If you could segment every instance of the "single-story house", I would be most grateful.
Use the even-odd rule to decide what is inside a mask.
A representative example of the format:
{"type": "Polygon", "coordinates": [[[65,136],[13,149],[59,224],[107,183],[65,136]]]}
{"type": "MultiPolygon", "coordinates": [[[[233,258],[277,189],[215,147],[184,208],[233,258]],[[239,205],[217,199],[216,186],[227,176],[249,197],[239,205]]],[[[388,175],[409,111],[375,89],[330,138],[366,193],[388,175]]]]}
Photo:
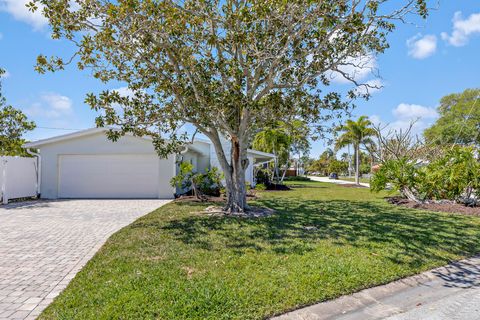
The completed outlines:
{"type": "MultiPolygon", "coordinates": [[[[37,149],[39,165],[38,178],[39,192],[42,198],[48,199],[67,198],[173,198],[176,191],[170,184],[170,179],[177,174],[178,164],[182,161],[190,161],[194,166],[196,171],[201,172],[214,166],[220,167],[213,145],[209,140],[196,139],[179,154],[171,154],[165,159],[158,156],[149,137],[136,137],[132,135],[126,135],[115,142],[109,141],[104,133],[109,129],[103,128],[94,128],[24,144],[26,148],[37,149]]],[[[254,150],[248,150],[249,166],[246,172],[246,179],[253,187],[254,183],[253,165],[274,159],[274,155],[254,150]]],[[[225,148],[228,157],[229,148],[225,148]]]]}

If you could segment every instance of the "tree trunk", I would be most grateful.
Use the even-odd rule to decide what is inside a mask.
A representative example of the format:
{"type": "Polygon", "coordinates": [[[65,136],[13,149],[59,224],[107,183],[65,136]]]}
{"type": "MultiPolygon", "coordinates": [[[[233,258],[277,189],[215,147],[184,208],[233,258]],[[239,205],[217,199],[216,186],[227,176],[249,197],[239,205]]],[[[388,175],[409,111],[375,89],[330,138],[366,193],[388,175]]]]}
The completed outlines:
{"type": "Polygon", "coordinates": [[[234,214],[246,212],[244,211],[248,209],[246,198],[246,191],[245,170],[248,166],[247,150],[238,139],[232,137],[231,166],[231,187],[227,187],[227,202],[225,207],[225,211],[234,214]]]}
{"type": "Polygon", "coordinates": [[[280,180],[280,183],[283,184],[285,176],[286,176],[286,173],[288,169],[288,165],[283,172],[282,176],[280,180]]]}
{"type": "Polygon", "coordinates": [[[358,186],[359,184],[359,170],[360,166],[359,161],[360,157],[359,156],[360,151],[359,148],[359,144],[357,145],[355,145],[355,156],[356,160],[355,167],[356,165],[355,176],[355,182],[358,186]]]}
{"type": "Polygon", "coordinates": [[[243,214],[248,208],[246,196],[245,169],[248,167],[247,144],[236,137],[231,137],[231,154],[230,161],[227,160],[220,139],[218,135],[212,135],[211,138],[220,164],[224,173],[225,178],[227,201],[223,210],[231,214],[243,214]]]}
{"type": "Polygon", "coordinates": [[[414,192],[413,192],[407,187],[403,187],[401,191],[402,194],[408,199],[417,203],[422,203],[422,201],[416,196],[415,196],[414,192]]]}

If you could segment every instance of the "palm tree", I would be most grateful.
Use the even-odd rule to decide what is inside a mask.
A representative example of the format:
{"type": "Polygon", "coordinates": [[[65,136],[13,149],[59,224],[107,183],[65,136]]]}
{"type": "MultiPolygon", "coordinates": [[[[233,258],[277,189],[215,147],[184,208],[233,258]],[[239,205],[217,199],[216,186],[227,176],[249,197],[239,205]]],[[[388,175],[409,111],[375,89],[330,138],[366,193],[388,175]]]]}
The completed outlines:
{"type": "Polygon", "coordinates": [[[357,121],[351,120],[347,120],[345,124],[340,126],[335,130],[342,133],[336,141],[335,146],[337,150],[344,147],[349,145],[353,145],[354,150],[355,162],[355,183],[359,184],[360,151],[360,147],[363,143],[363,145],[373,143],[372,136],[375,136],[376,132],[372,126],[371,122],[367,116],[360,116],[357,121]]]}
{"type": "Polygon", "coordinates": [[[280,181],[279,167],[282,165],[287,165],[289,159],[291,143],[291,139],[288,135],[283,128],[268,128],[262,131],[261,131],[255,135],[254,139],[252,144],[254,149],[265,152],[273,153],[275,155],[274,164],[274,168],[272,178],[273,179],[275,174],[280,181]]]}

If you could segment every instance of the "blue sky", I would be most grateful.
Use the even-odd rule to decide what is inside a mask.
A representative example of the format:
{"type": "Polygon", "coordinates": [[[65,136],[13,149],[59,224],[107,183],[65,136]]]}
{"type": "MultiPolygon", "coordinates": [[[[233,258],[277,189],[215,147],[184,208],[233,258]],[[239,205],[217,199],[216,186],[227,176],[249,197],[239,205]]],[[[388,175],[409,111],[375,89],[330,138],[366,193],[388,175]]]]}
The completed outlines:
{"type": "MultiPolygon", "coordinates": [[[[362,81],[375,81],[384,87],[374,93],[369,101],[359,101],[353,115],[369,115],[375,122],[390,123],[392,128],[401,128],[407,126],[411,119],[420,117],[415,130],[420,132],[438,117],[435,110],[441,97],[450,93],[460,92],[468,88],[480,87],[480,1],[464,0],[450,1],[442,0],[426,21],[415,20],[416,24],[399,25],[397,29],[389,38],[391,48],[384,54],[368,62],[370,66],[377,68],[381,78],[376,80],[369,72],[358,71],[358,78],[362,81]]],[[[29,13],[24,6],[27,0],[0,0],[0,66],[7,70],[7,76],[3,79],[4,93],[9,103],[22,110],[37,123],[38,128],[26,137],[31,140],[39,139],[70,132],[62,129],[84,129],[94,126],[95,112],[91,111],[83,102],[86,94],[90,92],[98,92],[105,88],[116,89],[122,86],[113,84],[106,86],[89,76],[88,71],[80,72],[73,66],[55,74],[38,75],[34,70],[35,61],[38,54],[61,54],[67,56],[72,50],[71,44],[65,41],[51,40],[43,17],[29,13]]],[[[316,157],[327,147],[323,141],[318,141],[313,144],[311,155],[316,157]]],[[[334,80],[333,88],[343,90],[350,87],[338,77],[334,80]]]]}

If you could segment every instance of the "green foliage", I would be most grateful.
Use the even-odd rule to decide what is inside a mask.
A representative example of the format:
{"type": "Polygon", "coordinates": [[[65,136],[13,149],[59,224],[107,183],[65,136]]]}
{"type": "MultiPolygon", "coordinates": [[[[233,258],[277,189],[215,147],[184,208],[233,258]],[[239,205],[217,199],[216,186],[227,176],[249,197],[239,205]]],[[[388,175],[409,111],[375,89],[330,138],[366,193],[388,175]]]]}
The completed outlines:
{"type": "Polygon", "coordinates": [[[261,131],[255,135],[252,145],[254,149],[261,151],[275,154],[277,158],[280,165],[284,165],[288,162],[290,155],[290,150],[292,143],[292,139],[284,126],[278,125],[271,128],[267,128],[261,131]]]}
{"type": "Polygon", "coordinates": [[[442,199],[466,202],[470,202],[470,197],[475,191],[480,197],[480,163],[475,156],[475,150],[471,147],[464,147],[456,146],[445,151],[443,155],[439,157],[425,166],[419,166],[405,157],[398,160],[388,160],[382,165],[377,173],[372,177],[370,185],[372,191],[378,191],[386,189],[388,185],[406,195],[412,196],[420,200],[442,199]]]}
{"type": "Polygon", "coordinates": [[[371,167],[370,163],[368,163],[362,162],[364,163],[360,163],[360,165],[359,170],[361,175],[365,174],[369,174],[371,171],[371,167]]]}
{"type": "Polygon", "coordinates": [[[378,192],[390,188],[394,191],[398,191],[405,194],[405,191],[418,189],[418,183],[420,182],[419,175],[419,171],[416,165],[407,158],[403,158],[396,160],[388,160],[382,164],[380,168],[371,179],[370,184],[371,191],[378,192]]]}
{"type": "Polygon", "coordinates": [[[22,136],[27,132],[33,130],[36,126],[34,122],[28,120],[26,115],[21,111],[7,104],[5,98],[2,94],[2,90],[1,78],[4,72],[0,67],[0,156],[4,155],[11,156],[26,156],[29,154],[21,147],[24,143],[22,136]]]}
{"type": "Polygon", "coordinates": [[[271,171],[266,168],[261,168],[256,170],[255,179],[258,185],[259,184],[270,185],[271,183],[271,171]]]}
{"type": "Polygon", "coordinates": [[[461,93],[448,95],[442,98],[438,110],[440,116],[436,122],[429,128],[425,130],[424,135],[427,142],[441,145],[458,143],[459,144],[473,144],[480,145],[480,93],[480,89],[468,89],[461,93]]]}
{"type": "Polygon", "coordinates": [[[480,194],[480,163],[475,157],[473,148],[456,146],[450,149],[441,157],[426,166],[422,177],[421,190],[427,199],[447,199],[458,200],[462,197],[469,198],[469,195],[476,190],[480,194]]]}
{"type": "Polygon", "coordinates": [[[353,145],[355,149],[361,145],[370,144],[374,143],[371,137],[376,136],[376,131],[372,127],[372,123],[367,116],[361,116],[355,121],[350,119],[345,122],[347,123],[336,128],[336,132],[342,133],[336,140],[335,145],[336,150],[340,149],[349,145],[353,145]]]}
{"type": "Polygon", "coordinates": [[[311,179],[305,176],[292,176],[288,177],[285,177],[285,181],[311,181],[311,179]]]}
{"type": "Polygon", "coordinates": [[[372,123],[367,116],[360,116],[356,121],[348,119],[345,124],[337,128],[336,131],[342,133],[337,139],[335,143],[335,148],[338,149],[351,145],[353,146],[355,154],[355,161],[356,183],[359,183],[359,177],[361,173],[365,171],[369,172],[371,170],[365,168],[361,168],[361,153],[360,146],[362,145],[372,147],[375,143],[372,138],[372,137],[377,135],[376,129],[372,128],[372,123]]]}
{"type": "Polygon", "coordinates": [[[255,190],[262,191],[266,190],[267,188],[267,186],[265,184],[261,183],[257,183],[255,186],[255,190]]]}
{"type": "Polygon", "coordinates": [[[212,169],[207,169],[205,173],[201,174],[199,180],[197,184],[199,189],[202,194],[213,196],[219,196],[223,187],[222,182],[223,176],[217,167],[210,168],[212,169]]]}
{"type": "Polygon", "coordinates": [[[320,156],[318,160],[313,160],[307,168],[306,168],[308,172],[317,172],[321,175],[326,176],[334,172],[340,174],[342,174],[348,171],[348,162],[343,160],[338,160],[335,158],[335,154],[333,150],[328,147],[320,156]]]}
{"type": "Polygon", "coordinates": [[[264,128],[264,129],[256,134],[253,140],[252,147],[257,150],[275,154],[276,158],[274,163],[269,166],[273,166],[274,178],[276,174],[277,181],[280,181],[282,174],[279,170],[287,170],[292,163],[291,156],[293,154],[308,153],[310,147],[310,143],[308,139],[310,132],[308,125],[304,122],[299,120],[293,120],[287,123],[281,121],[277,121],[273,124],[264,128]]]}
{"type": "Polygon", "coordinates": [[[196,174],[194,171],[194,165],[189,162],[181,162],[179,166],[179,171],[176,176],[174,176],[170,181],[170,185],[171,183],[172,187],[176,187],[182,189],[182,190],[189,189],[192,187],[193,179],[196,174]]]}
{"type": "Polygon", "coordinates": [[[348,162],[347,162],[334,159],[330,161],[328,165],[328,174],[332,173],[336,173],[340,175],[345,174],[348,170],[348,162]]]}
{"type": "Polygon", "coordinates": [[[181,162],[179,166],[179,171],[177,175],[171,179],[170,183],[173,187],[177,187],[184,191],[192,189],[195,196],[199,198],[204,195],[213,196],[219,196],[223,187],[221,182],[223,178],[221,173],[219,172],[218,168],[214,167],[211,169],[207,169],[205,173],[198,173],[194,171],[194,166],[189,162],[181,162]]]}

